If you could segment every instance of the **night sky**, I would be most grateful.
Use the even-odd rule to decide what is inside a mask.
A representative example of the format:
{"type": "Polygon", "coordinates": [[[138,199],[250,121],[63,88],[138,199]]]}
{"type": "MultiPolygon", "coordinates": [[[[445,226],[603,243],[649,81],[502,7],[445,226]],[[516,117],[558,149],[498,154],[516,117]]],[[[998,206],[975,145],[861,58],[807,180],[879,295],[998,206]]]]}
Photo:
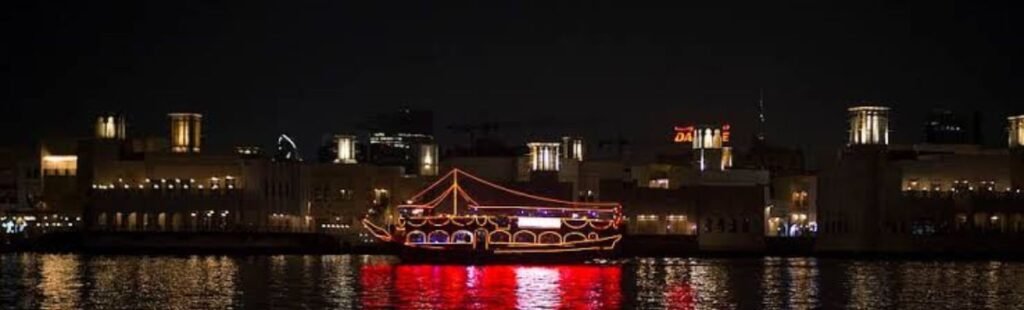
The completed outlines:
{"type": "Polygon", "coordinates": [[[2,144],[29,144],[45,136],[88,135],[93,116],[105,111],[120,111],[129,115],[129,136],[165,134],[167,111],[203,112],[206,142],[220,148],[236,144],[272,144],[279,133],[291,133],[305,153],[313,154],[322,134],[353,130],[370,115],[406,106],[435,110],[438,136],[442,144],[462,143],[465,137],[444,129],[449,123],[488,120],[509,122],[503,133],[511,142],[575,133],[593,140],[626,136],[637,148],[669,142],[673,124],[730,122],[739,147],[747,144],[754,132],[758,89],[764,88],[771,142],[821,154],[844,142],[845,107],[862,100],[876,100],[894,108],[895,143],[919,142],[926,113],[935,106],[984,113],[988,144],[1005,143],[1005,115],[1023,112],[1021,14],[1008,1],[983,4],[934,1],[840,4],[817,0],[784,8],[778,1],[721,4],[717,1],[679,1],[680,7],[666,7],[619,3],[503,3],[484,1],[430,4],[424,1],[282,1],[275,6],[248,2],[124,1],[113,3],[86,1],[20,1],[9,5],[5,20],[4,75],[11,87],[2,109],[2,144]]]}

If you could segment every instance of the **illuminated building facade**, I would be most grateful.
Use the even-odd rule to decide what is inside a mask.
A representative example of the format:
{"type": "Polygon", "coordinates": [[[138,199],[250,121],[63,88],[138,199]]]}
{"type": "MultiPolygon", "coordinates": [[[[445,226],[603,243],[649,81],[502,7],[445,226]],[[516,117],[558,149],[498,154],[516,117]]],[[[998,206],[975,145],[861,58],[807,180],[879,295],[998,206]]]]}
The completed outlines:
{"type": "MultiPolygon", "coordinates": [[[[410,191],[423,185],[423,179],[409,175],[402,167],[358,163],[355,156],[356,137],[338,134],[335,158],[339,163],[309,164],[303,162],[298,145],[287,135],[278,136],[274,153],[266,154],[257,146],[240,146],[225,154],[199,152],[199,114],[175,113],[170,116],[172,129],[168,137],[112,138],[98,134],[91,139],[45,144],[36,158],[40,179],[40,205],[64,218],[77,219],[79,225],[91,230],[129,232],[183,232],[206,231],[257,232],[320,232],[335,235],[350,244],[371,239],[355,223],[368,212],[383,216],[394,213],[392,196],[408,196],[410,191]]],[[[419,159],[416,172],[428,176],[437,174],[439,162],[437,144],[417,143],[415,147],[419,159]]]]}
{"type": "Polygon", "coordinates": [[[1008,116],[1008,146],[1010,150],[1010,166],[1011,182],[1010,186],[1015,191],[1018,189],[1024,189],[1024,115],[1008,116]]]}
{"type": "Polygon", "coordinates": [[[766,211],[767,220],[765,232],[767,236],[776,237],[812,237],[817,231],[817,203],[818,199],[817,182],[817,177],[813,175],[789,175],[772,178],[772,200],[766,211]]]}
{"type": "Polygon", "coordinates": [[[171,152],[176,153],[198,153],[200,150],[202,135],[201,129],[202,115],[195,113],[170,113],[168,116],[170,120],[170,130],[171,152]]]}
{"type": "Polygon", "coordinates": [[[889,108],[882,106],[869,106],[865,105],[852,107],[848,109],[849,117],[849,137],[848,144],[853,145],[889,145],[889,108]]]}
{"type": "Polygon", "coordinates": [[[419,171],[418,175],[423,176],[434,176],[438,175],[439,167],[438,146],[435,144],[420,144],[419,147],[420,152],[418,157],[419,163],[419,171]]]}
{"type": "MultiPolygon", "coordinates": [[[[43,176],[41,169],[40,152],[25,148],[0,148],[0,239],[11,240],[9,236],[22,237],[32,237],[51,232],[75,230],[81,228],[81,218],[68,208],[62,208],[59,203],[73,202],[75,197],[67,194],[73,188],[75,176],[74,167],[68,167],[66,162],[59,163],[59,168],[51,167],[52,176],[43,176]],[[48,194],[43,186],[44,177],[50,181],[50,191],[48,194]]],[[[68,150],[51,143],[44,143],[44,150],[51,150],[55,153],[62,153],[68,150]]]]}
{"type": "Polygon", "coordinates": [[[403,170],[399,167],[378,166],[364,163],[344,164],[321,163],[310,166],[310,208],[315,230],[337,236],[350,245],[373,241],[360,224],[360,220],[369,215],[380,218],[383,223],[392,224],[396,213],[392,206],[399,202],[400,197],[410,197],[426,183],[426,178],[411,178],[403,174],[403,170]]]}
{"type": "Polygon", "coordinates": [[[562,146],[561,144],[562,155],[561,157],[566,160],[570,160],[583,161],[584,157],[585,149],[584,139],[577,137],[571,137],[567,136],[562,138],[562,146]]]}
{"type": "MultiPolygon", "coordinates": [[[[81,173],[81,157],[77,152],[77,147],[75,141],[66,139],[52,139],[41,142],[38,155],[39,181],[41,193],[34,205],[35,209],[47,210],[62,216],[69,216],[74,217],[80,215],[82,210],[81,203],[83,199],[78,190],[79,186],[79,177],[81,173]]],[[[111,139],[95,139],[113,145],[118,145],[124,141],[111,139]]]]}
{"type": "Polygon", "coordinates": [[[1017,235],[1024,234],[1024,213],[1017,209],[1024,199],[1013,179],[1019,173],[1013,164],[1019,161],[1009,149],[985,149],[977,145],[889,145],[883,133],[888,130],[888,109],[884,107],[851,108],[851,127],[850,141],[837,164],[824,170],[819,176],[818,225],[817,249],[823,251],[885,252],[922,251],[958,252],[967,249],[1010,249],[1016,246],[1017,235]]]}
{"type": "Polygon", "coordinates": [[[1008,117],[1008,146],[1012,149],[1018,149],[1024,147],[1024,115],[1018,115],[1014,116],[1008,117]]]}
{"type": "Polygon", "coordinates": [[[556,172],[560,170],[561,166],[561,161],[560,150],[561,144],[552,142],[532,142],[527,144],[530,150],[529,157],[531,171],[545,171],[556,172]]]}
{"type": "MultiPolygon", "coordinates": [[[[684,151],[699,159],[700,152],[704,151],[705,161],[714,161],[717,165],[703,171],[689,160],[650,164],[627,164],[620,160],[589,160],[580,162],[569,160],[558,163],[558,182],[572,185],[578,201],[618,201],[624,205],[623,211],[628,223],[625,227],[627,234],[671,242],[675,246],[691,243],[701,249],[713,251],[755,251],[764,248],[765,212],[768,195],[766,191],[769,181],[767,171],[730,168],[732,162],[721,158],[731,158],[731,153],[724,152],[730,137],[729,126],[678,128],[675,140],[680,143],[695,143],[684,151]]],[[[538,183],[540,179],[537,173],[556,166],[552,159],[545,162],[545,148],[549,149],[548,154],[560,153],[562,160],[566,158],[566,151],[562,149],[555,151],[556,143],[528,144],[529,151],[522,164],[519,177],[509,177],[525,184],[538,183]]],[[[484,166],[497,167],[515,165],[511,161],[507,164],[489,163],[484,166]]],[[[449,160],[460,160],[460,167],[468,166],[458,158],[449,160]]],[[[559,148],[566,146],[564,139],[559,148]]]]}
{"type": "Polygon", "coordinates": [[[354,164],[358,162],[356,156],[356,146],[357,138],[353,135],[335,135],[334,138],[336,156],[333,162],[340,164],[354,164]]]}
{"type": "Polygon", "coordinates": [[[124,115],[116,115],[112,114],[110,115],[103,115],[98,117],[95,126],[95,137],[101,139],[111,139],[124,140],[126,137],[126,123],[124,115]]]}
{"type": "Polygon", "coordinates": [[[733,167],[733,154],[732,147],[728,145],[731,139],[731,126],[727,124],[722,126],[675,126],[675,133],[674,142],[679,143],[690,144],[694,152],[693,157],[694,164],[701,171],[711,170],[722,171],[733,167]]]}
{"type": "Polygon", "coordinates": [[[43,175],[50,176],[75,176],[77,172],[77,165],[78,157],[75,155],[44,155],[41,159],[41,167],[43,175]]]}
{"type": "MultiPolygon", "coordinates": [[[[50,203],[60,208],[77,209],[87,229],[107,231],[309,231],[312,226],[308,208],[308,169],[296,161],[274,161],[264,156],[257,146],[242,146],[227,154],[200,154],[201,116],[193,113],[171,113],[170,145],[159,143],[160,139],[148,138],[118,140],[100,137],[78,141],[72,153],[77,158],[69,192],[62,195],[78,199],[54,199],[50,203]]],[[[54,156],[43,154],[43,166],[55,171],[67,171],[72,168],[68,155],[54,156]]],[[[279,138],[278,145],[289,145],[295,153],[294,143],[279,138]]]]}
{"type": "Polygon", "coordinates": [[[623,204],[627,215],[627,234],[635,236],[662,237],[657,240],[693,241],[701,250],[714,251],[755,251],[764,249],[765,197],[764,186],[755,184],[743,185],[703,185],[693,184],[678,186],[668,189],[659,187],[627,185],[621,182],[606,181],[602,183],[601,198],[617,201],[623,204]]]}

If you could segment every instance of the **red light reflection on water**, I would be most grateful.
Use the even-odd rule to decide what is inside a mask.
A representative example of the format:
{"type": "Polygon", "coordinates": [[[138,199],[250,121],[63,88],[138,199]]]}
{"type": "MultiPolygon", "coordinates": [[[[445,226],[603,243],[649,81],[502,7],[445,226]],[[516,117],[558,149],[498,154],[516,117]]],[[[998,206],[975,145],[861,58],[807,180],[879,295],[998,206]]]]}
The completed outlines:
{"type": "Polygon", "coordinates": [[[439,265],[407,265],[374,264],[363,266],[360,271],[363,294],[360,299],[363,307],[370,308],[392,307],[397,308],[466,309],[513,309],[518,308],[599,309],[620,308],[622,296],[620,289],[621,266],[573,265],[538,266],[496,265],[474,266],[439,265]]]}
{"type": "Polygon", "coordinates": [[[668,306],[668,309],[694,309],[695,303],[695,298],[693,289],[688,283],[682,282],[684,283],[677,283],[668,285],[665,290],[665,299],[664,303],[668,306]]]}

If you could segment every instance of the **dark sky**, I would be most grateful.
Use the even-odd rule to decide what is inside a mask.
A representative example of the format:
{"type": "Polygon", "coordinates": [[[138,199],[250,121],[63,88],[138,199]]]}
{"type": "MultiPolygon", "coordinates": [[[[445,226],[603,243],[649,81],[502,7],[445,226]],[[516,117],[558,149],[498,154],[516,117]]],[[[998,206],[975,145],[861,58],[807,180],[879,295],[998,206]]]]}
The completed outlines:
{"type": "Polygon", "coordinates": [[[821,0],[785,7],[779,1],[760,1],[749,4],[678,0],[678,6],[644,6],[633,3],[554,4],[549,2],[438,1],[441,6],[422,1],[283,1],[270,5],[251,2],[125,1],[110,4],[97,1],[21,1],[9,5],[3,27],[6,31],[4,77],[10,81],[9,97],[3,104],[3,141],[25,144],[45,135],[88,135],[91,118],[101,111],[124,111],[130,118],[130,135],[165,133],[167,112],[188,110],[205,113],[204,132],[210,143],[221,146],[248,143],[272,144],[279,133],[291,133],[308,154],[322,134],[348,130],[371,114],[408,106],[435,110],[441,143],[450,143],[461,137],[443,129],[446,124],[487,119],[523,122],[503,133],[516,139],[576,133],[595,139],[624,135],[640,147],[670,140],[672,125],[696,122],[730,122],[741,147],[753,133],[758,88],[764,88],[769,116],[769,139],[775,143],[815,150],[829,149],[844,141],[844,107],[861,100],[877,100],[894,108],[895,142],[919,141],[926,112],[935,106],[985,113],[987,139],[993,144],[1005,142],[1004,116],[1023,111],[1021,14],[1008,1],[979,3],[934,1],[839,4],[821,0]]]}

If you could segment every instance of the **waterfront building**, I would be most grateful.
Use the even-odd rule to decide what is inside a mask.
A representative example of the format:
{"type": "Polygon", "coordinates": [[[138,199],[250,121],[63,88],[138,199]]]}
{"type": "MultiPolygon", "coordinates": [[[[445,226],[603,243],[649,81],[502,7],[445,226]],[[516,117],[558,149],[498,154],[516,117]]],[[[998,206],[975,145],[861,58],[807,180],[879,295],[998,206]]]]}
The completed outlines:
{"type": "MultiPolygon", "coordinates": [[[[355,144],[351,135],[338,135],[336,140],[338,152],[337,159],[330,163],[318,163],[310,165],[310,188],[311,192],[310,205],[311,215],[317,231],[337,236],[351,244],[375,241],[366,232],[360,223],[363,218],[369,216],[385,224],[393,224],[396,218],[397,212],[394,208],[405,197],[410,197],[426,183],[433,180],[435,174],[419,176],[405,174],[402,166],[382,166],[356,162],[345,145],[355,144]]],[[[434,167],[421,167],[421,169],[436,169],[436,164],[430,164],[434,167]]]]}
{"type": "Polygon", "coordinates": [[[688,154],[704,154],[704,170],[699,159],[685,158],[669,163],[629,164],[621,160],[604,160],[586,159],[579,150],[587,150],[584,141],[578,138],[563,139],[561,143],[553,141],[536,141],[528,143],[524,153],[497,152],[495,156],[451,156],[442,162],[446,170],[456,167],[487,179],[499,181],[502,185],[559,199],[574,201],[616,201],[622,203],[625,217],[627,234],[642,237],[653,237],[680,245],[689,242],[699,245],[701,249],[727,251],[750,251],[764,249],[765,209],[767,205],[769,176],[767,171],[751,169],[732,169],[731,152],[726,153],[728,138],[728,126],[716,128],[701,128],[701,139],[689,138],[701,143],[696,149],[685,137],[681,146],[688,154]],[[717,162],[713,167],[705,164],[710,161],[717,162]]]}
{"type": "Polygon", "coordinates": [[[41,162],[37,154],[28,149],[22,148],[1,148],[0,153],[0,211],[28,209],[36,205],[41,197],[42,176],[40,170],[41,162]]]}
{"type": "Polygon", "coordinates": [[[686,153],[695,167],[702,171],[721,171],[726,170],[732,167],[734,163],[732,146],[730,146],[731,138],[731,126],[727,124],[719,126],[713,125],[685,126],[677,126],[674,128],[676,132],[673,142],[683,144],[689,144],[693,151],[686,153]]]}
{"type": "Polygon", "coordinates": [[[766,235],[770,237],[813,237],[817,231],[817,202],[818,198],[817,189],[817,176],[812,174],[773,176],[771,182],[771,203],[767,208],[766,235]]]}
{"type": "Polygon", "coordinates": [[[820,174],[819,227],[818,250],[825,251],[953,251],[959,249],[1010,249],[1019,234],[1024,233],[1024,211],[1017,208],[1024,200],[1019,191],[1021,184],[1016,182],[1021,172],[1013,166],[1020,161],[1012,139],[1008,149],[987,150],[977,145],[950,144],[946,145],[929,144],[904,146],[888,144],[888,107],[872,105],[850,108],[850,132],[848,144],[843,150],[837,163],[820,174]]]}
{"type": "MultiPolygon", "coordinates": [[[[201,127],[202,115],[195,113],[170,113],[170,148],[160,149],[158,143],[142,143],[141,148],[126,146],[122,139],[110,139],[102,135],[80,141],[77,152],[78,192],[84,199],[82,212],[89,229],[116,231],[307,231],[312,225],[308,210],[307,169],[298,162],[290,160],[272,160],[261,155],[257,147],[238,147],[235,153],[211,154],[201,152],[201,127]]],[[[293,141],[282,135],[275,159],[297,159],[293,141]]]]}

